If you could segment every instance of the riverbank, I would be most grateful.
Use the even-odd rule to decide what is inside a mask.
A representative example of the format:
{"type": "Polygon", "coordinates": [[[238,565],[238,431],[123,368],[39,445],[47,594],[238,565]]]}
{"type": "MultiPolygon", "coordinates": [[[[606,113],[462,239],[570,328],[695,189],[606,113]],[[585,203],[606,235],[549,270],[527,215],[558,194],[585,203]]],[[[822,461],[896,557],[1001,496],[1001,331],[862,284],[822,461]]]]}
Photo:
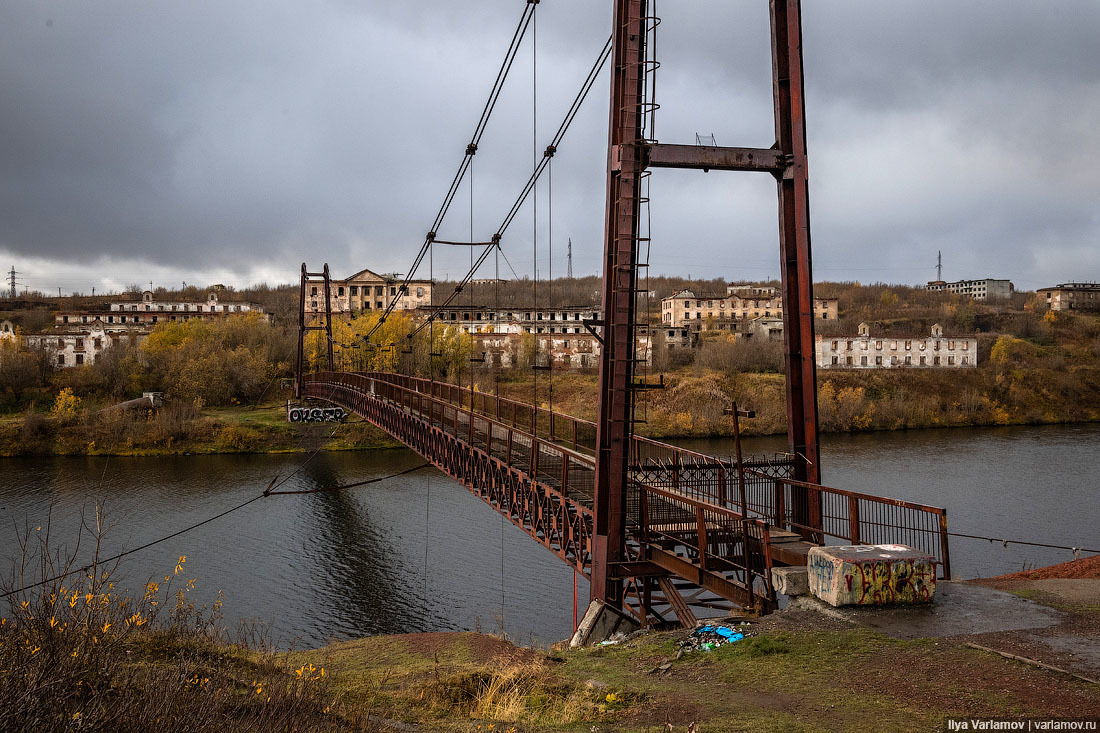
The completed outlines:
{"type": "MultiPolygon", "coordinates": [[[[0,687],[15,701],[1,716],[16,724],[34,714],[38,730],[71,730],[75,721],[94,729],[107,722],[131,730],[150,725],[159,729],[220,730],[219,726],[327,730],[481,732],[589,731],[651,733],[657,730],[690,730],[702,733],[741,731],[942,731],[946,718],[1100,719],[1100,687],[1059,671],[1028,664],[971,646],[970,637],[900,640],[808,610],[780,612],[742,626],[749,636],[711,651],[678,652],[687,631],[647,633],[616,645],[568,650],[521,648],[501,638],[473,632],[422,633],[367,637],[300,652],[270,653],[204,635],[194,629],[142,628],[131,621],[122,632],[104,631],[96,666],[82,673],[68,660],[65,634],[39,630],[34,651],[0,651],[17,670],[33,666],[39,677],[0,673],[0,687]],[[75,691],[58,697],[48,683],[61,680],[75,691]],[[39,653],[59,661],[48,667],[36,658],[39,653]],[[97,685],[83,691],[78,678],[97,685]],[[98,689],[111,684],[110,697],[98,689]]],[[[1094,626],[1100,614],[1085,611],[1074,618],[1094,626]]]]}
{"type": "MultiPolygon", "coordinates": [[[[1004,369],[933,370],[929,369],[820,371],[818,375],[819,424],[822,432],[855,432],[954,427],[1061,424],[1100,421],[1100,367],[1089,365],[1065,365],[1055,368],[1010,365],[1004,369]]],[[[645,391],[639,398],[639,413],[645,420],[636,427],[639,433],[655,438],[726,437],[733,435],[733,419],[725,410],[735,401],[740,408],[754,410],[756,417],[739,421],[744,436],[785,434],[786,428],[785,376],[778,373],[733,373],[691,366],[666,373],[664,388],[645,391]]],[[[541,406],[592,421],[596,417],[597,374],[563,372],[535,377],[503,373],[499,386],[500,395],[523,402],[536,399],[541,406]]],[[[491,376],[475,381],[481,391],[491,391],[496,387],[491,376]]]]}
{"type": "MultiPolygon", "coordinates": [[[[405,730],[651,731],[667,725],[700,731],[923,731],[944,729],[946,718],[1100,718],[1100,686],[1080,679],[1100,677],[1095,634],[1100,625],[1100,606],[1082,602],[1080,587],[1070,596],[1041,595],[1037,600],[1060,610],[1062,623],[1047,629],[903,640],[811,610],[788,610],[741,625],[748,638],[708,652],[677,653],[687,631],[648,633],[614,646],[546,651],[513,647],[496,638],[470,633],[397,635],[342,642],[292,656],[294,663],[324,664],[332,672],[335,688],[349,700],[368,702],[374,716],[406,726],[405,730]],[[1060,671],[1006,657],[998,651],[1056,666],[1060,671]]],[[[1059,580],[1100,592],[1100,556],[981,582],[1032,597],[1019,584],[1059,580]]]]}
{"type": "MultiPolygon", "coordinates": [[[[821,372],[818,379],[819,424],[823,434],[938,428],[1082,423],[1100,421],[1100,368],[1080,363],[1058,369],[1007,363],[1003,367],[960,370],[849,370],[821,372]]],[[[390,436],[353,416],[329,438],[319,442],[320,426],[302,427],[286,423],[283,400],[258,406],[207,407],[171,400],[165,408],[151,412],[100,411],[101,404],[67,415],[30,410],[0,418],[0,456],[31,455],[171,455],[217,453],[277,453],[309,450],[355,450],[400,447],[390,436]]],[[[647,390],[640,395],[638,433],[653,438],[731,437],[734,419],[725,412],[732,403],[755,412],[755,417],[739,421],[744,436],[780,435],[786,432],[785,377],[777,373],[734,373],[691,366],[666,373],[664,389],[647,390]]],[[[598,375],[566,370],[539,376],[505,371],[496,379],[492,373],[473,376],[474,388],[524,402],[533,401],[561,413],[594,421],[598,375]]]]}
{"type": "Polygon", "coordinates": [[[287,422],[284,402],[256,407],[246,406],[196,409],[190,406],[170,406],[156,411],[145,410],[126,412],[90,413],[68,419],[33,412],[0,418],[0,456],[68,455],[155,456],[254,453],[288,453],[321,450],[366,450],[396,448],[401,445],[384,432],[354,416],[339,424],[298,425],[287,422]]]}

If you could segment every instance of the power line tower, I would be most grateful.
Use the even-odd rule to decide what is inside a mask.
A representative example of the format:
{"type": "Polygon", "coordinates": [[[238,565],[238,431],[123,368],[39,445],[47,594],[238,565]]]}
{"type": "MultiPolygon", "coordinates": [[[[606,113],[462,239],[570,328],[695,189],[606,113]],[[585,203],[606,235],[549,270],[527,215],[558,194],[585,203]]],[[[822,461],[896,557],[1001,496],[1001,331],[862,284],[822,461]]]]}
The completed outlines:
{"type": "Polygon", "coordinates": [[[13,265],[9,273],[9,297],[13,299],[17,298],[17,290],[16,271],[13,265]]]}
{"type": "Polygon", "coordinates": [[[326,339],[328,371],[334,371],[334,360],[331,315],[331,281],[328,263],[324,263],[323,272],[308,272],[306,264],[302,263],[301,268],[299,322],[297,349],[297,365],[295,389],[295,398],[301,398],[305,363],[304,344],[307,331],[324,331],[326,339]],[[317,297],[323,298],[323,306],[318,308],[317,297]],[[307,288],[309,292],[310,307],[307,312],[307,288]],[[323,290],[318,293],[318,286],[323,290]]]}
{"type": "MultiPolygon", "coordinates": [[[[799,482],[820,482],[814,327],[800,0],[771,0],[770,7],[775,143],[771,148],[751,148],[664,144],[644,138],[643,119],[657,108],[655,100],[646,100],[646,76],[656,68],[656,60],[647,58],[646,41],[659,20],[649,15],[647,0],[615,0],[612,38],[609,162],[603,272],[603,341],[600,358],[591,596],[619,609],[623,607],[628,556],[627,527],[635,380],[635,319],[642,182],[650,167],[763,172],[773,175],[777,182],[785,348],[789,452],[793,458],[792,478],[799,482]]],[[[822,527],[820,502],[804,486],[791,491],[792,522],[809,537],[822,527]]]]}
{"type": "Polygon", "coordinates": [[[567,248],[567,278],[572,280],[573,276],[573,270],[572,249],[571,238],[569,238],[567,248]]]}

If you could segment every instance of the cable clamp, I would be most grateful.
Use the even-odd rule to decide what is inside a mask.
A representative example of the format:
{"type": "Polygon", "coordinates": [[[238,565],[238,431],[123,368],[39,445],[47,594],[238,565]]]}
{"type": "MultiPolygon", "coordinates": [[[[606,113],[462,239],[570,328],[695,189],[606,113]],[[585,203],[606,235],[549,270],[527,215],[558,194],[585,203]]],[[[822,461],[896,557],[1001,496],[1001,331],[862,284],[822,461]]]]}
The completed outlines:
{"type": "Polygon", "coordinates": [[[466,155],[471,156],[475,155],[478,149],[477,143],[469,143],[466,148],[466,155]]]}
{"type": "Polygon", "coordinates": [[[556,152],[556,146],[552,145],[548,145],[544,152],[544,157],[550,158],[553,157],[556,152]]]}

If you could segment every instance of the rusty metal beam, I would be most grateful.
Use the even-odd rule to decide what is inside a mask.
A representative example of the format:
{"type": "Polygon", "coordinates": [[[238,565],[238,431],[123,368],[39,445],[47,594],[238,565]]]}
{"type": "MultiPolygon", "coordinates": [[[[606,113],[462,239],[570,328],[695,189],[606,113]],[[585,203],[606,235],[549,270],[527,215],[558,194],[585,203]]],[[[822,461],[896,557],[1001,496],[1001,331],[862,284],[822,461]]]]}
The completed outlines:
{"type": "Polygon", "coordinates": [[[640,190],[642,169],[641,148],[645,50],[645,2],[641,0],[615,0],[612,38],[611,89],[602,304],[605,322],[600,360],[594,514],[593,558],[591,596],[621,610],[624,598],[623,580],[613,574],[612,565],[626,560],[627,471],[633,424],[633,382],[635,355],[635,320],[640,190]],[[612,166],[611,152],[618,149],[618,167],[612,166]]]}
{"type": "MultiPolygon", "coordinates": [[[[790,165],[778,179],[779,223],[788,418],[788,439],[791,453],[795,456],[794,479],[820,484],[820,474],[809,206],[800,0],[771,0],[770,5],[775,129],[778,149],[789,157],[790,165]]],[[[822,521],[819,497],[799,488],[792,493],[794,521],[805,527],[820,529],[822,521]]]]}
{"type": "Polygon", "coordinates": [[[729,580],[717,572],[705,570],[667,550],[650,546],[646,550],[647,559],[656,565],[667,570],[672,574],[689,581],[745,608],[752,608],[755,602],[762,602],[764,606],[770,606],[770,602],[757,596],[755,597],[740,584],[729,580]]]}
{"type": "Polygon", "coordinates": [[[650,168],[682,168],[687,169],[762,172],[780,174],[786,169],[788,162],[787,156],[779,150],[768,148],[716,147],[670,144],[650,144],[644,148],[645,164],[650,168]]]}

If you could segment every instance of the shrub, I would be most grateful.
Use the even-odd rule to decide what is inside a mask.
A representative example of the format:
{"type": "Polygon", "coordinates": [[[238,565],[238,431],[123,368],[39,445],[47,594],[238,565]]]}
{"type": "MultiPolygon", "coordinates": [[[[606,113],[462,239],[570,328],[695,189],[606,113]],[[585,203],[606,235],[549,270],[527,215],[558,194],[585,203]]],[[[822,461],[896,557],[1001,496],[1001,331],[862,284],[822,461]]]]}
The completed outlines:
{"type": "Polygon", "coordinates": [[[353,726],[331,694],[323,668],[307,666],[295,670],[278,654],[230,641],[221,625],[220,600],[210,607],[198,608],[188,600],[196,581],[184,575],[186,556],[160,580],[148,583],[136,594],[118,590],[112,580],[117,565],[95,562],[79,571],[72,555],[64,556],[49,546],[48,525],[36,547],[22,537],[23,554],[3,590],[14,593],[10,601],[11,614],[0,622],[0,730],[67,731],[77,729],[124,731],[165,730],[195,731],[254,730],[343,730],[353,726]],[[15,588],[37,582],[37,586],[23,591],[15,588]],[[22,573],[34,567],[38,573],[22,573]]]}
{"type": "Polygon", "coordinates": [[[68,422],[75,419],[82,404],[82,400],[74,394],[71,387],[66,387],[59,392],[56,398],[50,415],[61,422],[68,422]]]}

